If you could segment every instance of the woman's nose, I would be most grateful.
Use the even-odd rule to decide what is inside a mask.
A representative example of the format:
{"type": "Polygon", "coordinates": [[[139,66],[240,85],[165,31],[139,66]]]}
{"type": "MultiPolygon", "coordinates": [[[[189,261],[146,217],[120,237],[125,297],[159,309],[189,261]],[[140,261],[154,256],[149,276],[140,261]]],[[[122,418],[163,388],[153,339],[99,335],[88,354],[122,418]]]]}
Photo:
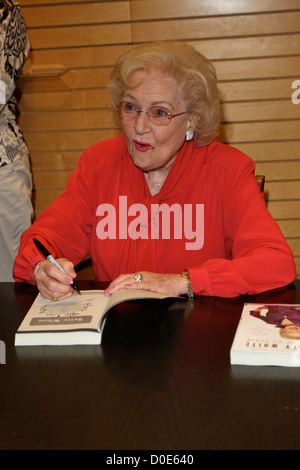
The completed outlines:
{"type": "Polygon", "coordinates": [[[145,112],[140,111],[137,116],[135,122],[135,129],[138,134],[142,134],[148,129],[149,125],[149,121],[148,117],[145,112]]]}

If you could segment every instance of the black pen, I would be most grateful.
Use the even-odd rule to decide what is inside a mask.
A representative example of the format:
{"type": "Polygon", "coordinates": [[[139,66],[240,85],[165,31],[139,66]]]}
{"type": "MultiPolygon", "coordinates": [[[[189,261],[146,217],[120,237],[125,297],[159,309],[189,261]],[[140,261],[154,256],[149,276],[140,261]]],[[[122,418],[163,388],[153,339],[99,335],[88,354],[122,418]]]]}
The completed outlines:
{"type": "MultiPolygon", "coordinates": [[[[38,249],[45,257],[49,262],[55,266],[61,271],[67,274],[66,272],[62,267],[55,259],[41,242],[35,238],[33,238],[33,240],[35,244],[38,249]]],[[[81,293],[80,291],[74,282],[71,285],[71,286],[77,293],[81,295],[81,293]]]]}

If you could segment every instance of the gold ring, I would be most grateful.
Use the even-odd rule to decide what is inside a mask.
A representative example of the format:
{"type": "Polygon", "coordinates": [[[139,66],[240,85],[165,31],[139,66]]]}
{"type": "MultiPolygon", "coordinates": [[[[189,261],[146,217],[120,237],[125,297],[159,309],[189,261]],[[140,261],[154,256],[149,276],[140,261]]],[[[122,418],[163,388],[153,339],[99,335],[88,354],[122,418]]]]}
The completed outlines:
{"type": "Polygon", "coordinates": [[[52,297],[51,300],[51,302],[56,302],[59,300],[55,297],[52,297]]]}
{"type": "Polygon", "coordinates": [[[136,273],[134,276],[135,281],[137,282],[141,282],[143,279],[143,275],[140,273],[136,273]]]}

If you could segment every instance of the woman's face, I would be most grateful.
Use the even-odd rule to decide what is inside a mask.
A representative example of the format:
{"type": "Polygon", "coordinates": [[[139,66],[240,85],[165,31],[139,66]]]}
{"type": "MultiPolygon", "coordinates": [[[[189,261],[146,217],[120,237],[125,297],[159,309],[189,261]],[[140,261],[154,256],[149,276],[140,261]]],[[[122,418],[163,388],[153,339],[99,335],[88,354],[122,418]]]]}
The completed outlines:
{"type": "Polygon", "coordinates": [[[185,114],[173,118],[167,126],[158,126],[152,123],[144,113],[152,106],[161,106],[169,110],[171,114],[175,114],[187,111],[181,95],[181,91],[173,78],[160,75],[154,72],[153,73],[142,70],[134,73],[131,80],[140,84],[135,88],[125,90],[123,100],[132,104],[144,112],[138,114],[135,120],[129,121],[121,121],[122,130],[126,140],[129,153],[134,162],[137,167],[146,172],[170,167],[174,160],[178,151],[184,143],[186,130],[190,128],[189,115],[185,114]]]}
{"type": "Polygon", "coordinates": [[[291,321],[287,319],[284,319],[281,323],[281,324],[284,328],[283,327],[283,331],[281,331],[282,336],[287,337],[293,339],[300,339],[300,325],[298,324],[296,324],[291,321]]]}

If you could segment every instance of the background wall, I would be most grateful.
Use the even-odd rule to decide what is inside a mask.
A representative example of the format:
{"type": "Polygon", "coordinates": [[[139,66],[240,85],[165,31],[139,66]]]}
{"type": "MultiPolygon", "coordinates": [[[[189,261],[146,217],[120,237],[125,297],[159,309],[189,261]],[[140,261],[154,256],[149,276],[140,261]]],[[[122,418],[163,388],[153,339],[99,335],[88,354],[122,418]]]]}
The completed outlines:
{"type": "Polygon", "coordinates": [[[265,189],[269,209],[283,231],[294,253],[300,278],[300,104],[295,103],[300,100],[300,0],[189,0],[80,1],[76,0],[19,0],[27,26],[32,49],[20,82],[19,120],[30,150],[34,183],[34,201],[36,214],[40,213],[63,189],[70,173],[76,166],[81,152],[92,143],[116,134],[108,108],[105,87],[110,71],[118,56],[136,44],[153,40],[180,40],[189,42],[214,62],[224,103],[223,125],[220,139],[242,150],[253,158],[257,166],[257,173],[266,175],[265,189]]]}

